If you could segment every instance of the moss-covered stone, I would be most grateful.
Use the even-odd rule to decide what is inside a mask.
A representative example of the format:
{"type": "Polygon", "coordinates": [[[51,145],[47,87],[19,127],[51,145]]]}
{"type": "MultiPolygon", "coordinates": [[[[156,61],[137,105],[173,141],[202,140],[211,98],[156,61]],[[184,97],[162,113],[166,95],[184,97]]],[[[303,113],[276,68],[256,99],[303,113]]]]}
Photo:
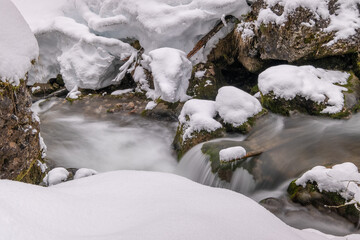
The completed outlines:
{"type": "Polygon", "coordinates": [[[338,193],[334,192],[330,192],[324,191],[320,192],[317,186],[317,182],[308,182],[305,187],[300,186],[296,184],[296,179],[290,183],[290,184],[287,190],[289,196],[292,201],[297,202],[303,205],[313,205],[321,211],[326,211],[330,210],[335,212],[346,219],[355,224],[358,224],[360,214],[354,205],[347,205],[343,206],[347,201],[338,193]],[[326,207],[330,205],[332,207],[326,207]],[[343,207],[336,207],[341,206],[343,207]]]}
{"type": "Polygon", "coordinates": [[[203,130],[199,132],[194,132],[192,133],[192,137],[185,140],[183,140],[184,132],[184,124],[179,124],[175,137],[172,144],[176,152],[177,152],[178,160],[180,160],[183,155],[189,150],[193,147],[200,143],[208,141],[212,139],[223,137],[225,133],[225,129],[223,128],[218,129],[214,131],[210,132],[203,130]]]}
{"type": "Polygon", "coordinates": [[[256,165],[256,160],[249,161],[250,158],[239,161],[236,161],[230,164],[221,164],[220,161],[219,154],[220,150],[225,149],[231,147],[240,146],[244,147],[248,151],[254,150],[245,142],[234,141],[230,141],[224,140],[224,141],[204,143],[201,149],[202,153],[208,156],[211,163],[211,169],[213,173],[217,174],[219,178],[228,182],[231,180],[233,173],[237,168],[241,167],[252,173],[256,165]]]}
{"type": "Polygon", "coordinates": [[[248,118],[246,122],[239,126],[235,126],[231,124],[222,122],[222,124],[225,128],[227,132],[232,133],[240,133],[245,134],[247,133],[255,126],[256,120],[265,115],[268,111],[265,109],[264,108],[261,112],[252,117],[248,118]]]}
{"type": "Polygon", "coordinates": [[[23,182],[25,183],[36,184],[36,185],[40,184],[45,176],[45,173],[43,173],[39,165],[39,160],[33,160],[30,165],[29,168],[23,170],[15,179],[17,181],[23,182]]]}

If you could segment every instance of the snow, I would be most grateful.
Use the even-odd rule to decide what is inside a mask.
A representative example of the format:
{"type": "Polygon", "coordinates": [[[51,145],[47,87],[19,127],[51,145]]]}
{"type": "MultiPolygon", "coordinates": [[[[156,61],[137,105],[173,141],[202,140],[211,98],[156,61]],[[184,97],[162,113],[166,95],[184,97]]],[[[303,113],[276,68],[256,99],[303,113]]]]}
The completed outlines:
{"type": "Polygon", "coordinates": [[[192,68],[192,64],[187,58],[185,53],[179,50],[171,48],[160,48],[150,52],[148,57],[143,61],[143,64],[148,65],[149,69],[152,73],[154,82],[155,92],[155,98],[160,98],[165,101],[170,102],[185,101],[189,99],[189,97],[186,93],[189,84],[189,80],[191,76],[192,68]]]}
{"type": "Polygon", "coordinates": [[[341,111],[344,106],[344,97],[342,92],[348,90],[347,88],[337,85],[345,85],[350,74],[345,72],[326,70],[320,68],[316,68],[312,66],[304,66],[278,65],[280,66],[271,67],[260,74],[258,78],[258,83],[259,89],[263,95],[273,92],[276,97],[283,98],[286,100],[290,100],[294,98],[298,95],[311,100],[317,103],[324,103],[328,106],[320,113],[326,113],[333,114],[341,111]]]}
{"type": "Polygon", "coordinates": [[[115,171],[67,182],[47,188],[6,180],[0,180],[0,187],[2,191],[0,198],[0,236],[4,239],[18,240],[22,239],[33,240],[43,240],[47,239],[58,240],[92,239],[96,240],[115,239],[145,239],[149,240],[176,239],[220,239],[242,239],[283,240],[288,239],[297,240],[356,239],[359,235],[352,235],[344,237],[335,237],[308,230],[304,231],[295,229],[286,225],[256,202],[240,194],[228,190],[204,186],[191,181],[185,178],[170,174],[149,172],[131,171],[115,171]]]}
{"type": "Polygon", "coordinates": [[[91,176],[98,174],[96,173],[98,172],[92,169],[85,168],[81,168],[77,170],[74,176],[74,179],[78,179],[91,176]]]}
{"type": "MultiPolygon", "coordinates": [[[[13,0],[24,16],[37,38],[40,46],[40,55],[39,62],[29,74],[29,85],[38,82],[44,83],[62,73],[66,88],[70,90],[76,85],[81,88],[98,89],[113,84],[112,80],[120,81],[129,70],[134,68],[137,55],[137,51],[126,42],[137,39],[147,54],[156,49],[164,47],[175,48],[186,52],[190,51],[201,37],[209,32],[218,21],[225,15],[233,15],[239,17],[250,10],[245,0],[224,0],[220,2],[213,0],[189,0],[179,1],[151,0],[147,1],[139,0],[102,0],[98,1],[90,0],[35,0],[30,2],[23,0],[13,0]]],[[[203,60],[220,37],[224,36],[225,32],[231,32],[231,27],[225,27],[193,59],[203,60]]]]}
{"type": "Polygon", "coordinates": [[[78,86],[76,84],[67,95],[67,98],[74,99],[78,99],[81,94],[82,93],[78,90],[78,86]]]}
{"type": "Polygon", "coordinates": [[[115,96],[119,96],[127,93],[133,92],[133,89],[124,89],[122,90],[117,90],[111,93],[111,95],[115,96]]]}
{"type": "Polygon", "coordinates": [[[154,101],[150,101],[150,103],[149,101],[145,108],[145,110],[150,110],[154,109],[157,105],[158,104],[154,101]]]}
{"type": "Polygon", "coordinates": [[[205,76],[206,70],[202,70],[204,71],[199,71],[195,72],[195,77],[198,78],[203,78],[205,76]]]}
{"type": "Polygon", "coordinates": [[[240,89],[231,86],[227,86],[219,89],[218,94],[216,98],[216,102],[215,106],[220,116],[224,121],[226,123],[231,124],[235,127],[238,127],[245,123],[249,118],[254,116],[262,111],[262,107],[260,103],[256,98],[245,92],[240,89]]]}
{"type": "Polygon", "coordinates": [[[42,137],[40,132],[39,134],[39,140],[40,150],[42,155],[40,156],[44,159],[46,157],[47,147],[45,143],[43,138],[42,137]]]}
{"type": "Polygon", "coordinates": [[[310,170],[304,173],[300,178],[296,180],[295,184],[305,187],[307,182],[316,182],[320,192],[324,191],[331,192],[336,192],[338,193],[347,200],[355,200],[356,202],[360,202],[360,189],[358,185],[360,182],[360,174],[357,167],[353,163],[347,162],[341,164],[335,165],[331,168],[327,168],[322,166],[317,166],[310,170]]]}
{"type": "Polygon", "coordinates": [[[184,132],[183,137],[184,142],[187,138],[191,138],[194,132],[199,132],[203,130],[209,132],[211,132],[223,127],[220,123],[214,119],[217,113],[215,107],[215,102],[210,100],[191,99],[185,103],[183,107],[179,116],[179,120],[180,124],[183,124],[183,128],[184,132]]]}
{"type": "Polygon", "coordinates": [[[55,185],[67,180],[69,173],[65,168],[61,167],[57,167],[49,171],[45,177],[44,176],[43,182],[48,186],[50,186],[55,185]]]}
{"type": "MultiPolygon", "coordinates": [[[[360,28],[360,12],[358,9],[359,0],[339,0],[335,3],[339,6],[336,10],[334,14],[330,13],[328,5],[329,1],[327,0],[319,0],[315,1],[311,0],[264,0],[268,7],[260,10],[256,23],[258,27],[262,24],[274,23],[278,25],[282,25],[287,21],[289,16],[299,7],[305,8],[309,10],[313,13],[316,20],[325,19],[329,19],[329,25],[321,31],[328,32],[335,32],[335,37],[327,45],[331,45],[342,39],[346,39],[356,34],[356,30],[360,28]],[[277,4],[281,5],[284,9],[283,13],[280,15],[270,9],[277,4]]],[[[314,25],[314,23],[312,19],[307,23],[303,23],[310,27],[314,25]]]]}
{"type": "Polygon", "coordinates": [[[37,160],[37,166],[39,166],[41,170],[42,173],[45,173],[48,168],[47,164],[45,163],[40,162],[42,161],[37,160]]]}
{"type": "Polygon", "coordinates": [[[220,150],[219,153],[219,157],[221,162],[229,162],[234,160],[239,159],[245,156],[246,155],[246,151],[243,147],[239,146],[235,147],[232,147],[220,150]]]}
{"type": "Polygon", "coordinates": [[[20,13],[11,1],[7,0],[0,0],[0,77],[0,81],[8,82],[14,85],[18,85],[21,79],[25,79],[25,76],[32,66],[31,61],[33,60],[37,60],[39,53],[39,48],[36,40],[28,25],[20,13]]]}

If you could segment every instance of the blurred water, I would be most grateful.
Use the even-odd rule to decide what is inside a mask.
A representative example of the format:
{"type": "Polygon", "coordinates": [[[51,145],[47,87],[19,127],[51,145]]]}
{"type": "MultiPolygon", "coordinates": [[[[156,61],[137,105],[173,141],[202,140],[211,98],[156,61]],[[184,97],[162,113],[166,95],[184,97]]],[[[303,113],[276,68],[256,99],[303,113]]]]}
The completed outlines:
{"type": "Polygon", "coordinates": [[[68,168],[80,168],[84,167],[94,169],[101,172],[124,169],[131,170],[138,170],[161,171],[172,172],[176,166],[177,162],[171,148],[171,144],[175,131],[176,124],[152,120],[133,115],[115,114],[110,114],[105,111],[97,111],[98,106],[94,106],[93,111],[84,111],[84,106],[66,103],[59,99],[53,99],[33,106],[39,113],[41,121],[41,133],[47,147],[47,157],[52,164],[56,166],[62,166],[68,168]]]}

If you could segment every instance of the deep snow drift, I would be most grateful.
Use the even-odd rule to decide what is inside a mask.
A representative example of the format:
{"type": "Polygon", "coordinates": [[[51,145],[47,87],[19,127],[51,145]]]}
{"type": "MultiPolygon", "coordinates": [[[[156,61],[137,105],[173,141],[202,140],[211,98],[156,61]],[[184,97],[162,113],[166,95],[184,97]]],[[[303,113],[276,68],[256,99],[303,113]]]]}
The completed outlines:
{"type": "Polygon", "coordinates": [[[10,0],[0,0],[0,73],[0,80],[9,82],[15,85],[19,85],[19,80],[25,78],[25,74],[31,69],[31,60],[37,60],[39,50],[37,42],[27,23],[26,22],[14,5],[10,0]]]}
{"type": "Polygon", "coordinates": [[[46,188],[5,180],[0,180],[0,186],[2,193],[0,197],[0,239],[13,240],[28,239],[41,240],[50,239],[54,240],[89,239],[99,240],[112,239],[154,239],[158,240],[165,239],[220,239],[229,239],[295,240],[358,239],[358,236],[336,237],[326,236],[314,230],[302,231],[289,227],[254,201],[242,195],[226,190],[207,187],[175,175],[158,173],[129,171],[120,171],[101,174],[76,180],[46,188]]]}

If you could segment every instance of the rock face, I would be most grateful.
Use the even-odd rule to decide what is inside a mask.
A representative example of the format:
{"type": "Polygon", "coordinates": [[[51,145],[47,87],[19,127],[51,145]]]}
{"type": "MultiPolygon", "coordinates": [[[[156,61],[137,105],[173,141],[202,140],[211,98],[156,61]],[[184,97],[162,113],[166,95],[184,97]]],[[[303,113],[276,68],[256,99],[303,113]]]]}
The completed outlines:
{"type": "Polygon", "coordinates": [[[246,20],[240,23],[235,31],[235,34],[239,51],[238,59],[249,71],[254,72],[258,71],[262,69],[267,60],[278,60],[285,61],[290,63],[303,60],[316,59],[349,54],[358,52],[360,49],[360,31],[358,22],[356,20],[350,24],[352,28],[348,29],[350,34],[345,33],[345,29],[341,30],[340,26],[341,16],[349,14],[341,8],[346,5],[353,4],[351,14],[360,14],[360,5],[341,0],[319,1],[313,5],[305,3],[291,4],[291,1],[281,0],[276,1],[258,0],[252,5],[252,10],[248,15],[246,20]]]}
{"type": "Polygon", "coordinates": [[[34,116],[30,108],[31,106],[31,98],[26,86],[25,81],[21,81],[18,87],[11,84],[0,81],[0,167],[0,179],[9,179],[21,181],[29,183],[40,183],[43,175],[38,160],[42,160],[39,139],[39,123],[34,116]]]}

